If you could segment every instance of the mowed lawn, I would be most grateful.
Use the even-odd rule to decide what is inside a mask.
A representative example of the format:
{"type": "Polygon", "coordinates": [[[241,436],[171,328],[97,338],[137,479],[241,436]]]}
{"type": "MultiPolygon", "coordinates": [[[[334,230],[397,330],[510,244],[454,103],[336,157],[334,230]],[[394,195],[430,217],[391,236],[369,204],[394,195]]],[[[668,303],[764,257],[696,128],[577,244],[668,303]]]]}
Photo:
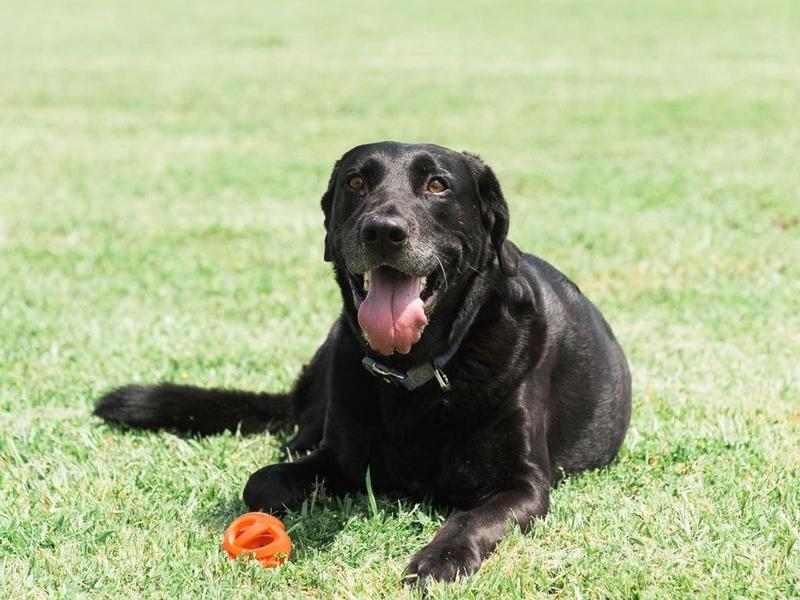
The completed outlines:
{"type": "Polygon", "coordinates": [[[478,152],[497,171],[512,210],[511,239],[568,273],[603,311],[627,351],[634,378],[634,416],[624,448],[613,466],[570,479],[553,492],[551,514],[526,536],[513,531],[473,579],[431,588],[431,598],[798,597],[800,589],[800,5],[794,1],[559,0],[511,3],[407,2],[365,6],[357,3],[4,1],[0,2],[0,597],[327,598],[415,597],[397,583],[408,558],[431,537],[447,514],[409,499],[317,496],[285,520],[296,545],[291,562],[277,571],[227,560],[220,550],[222,531],[244,508],[239,495],[249,473],[281,457],[281,440],[267,435],[245,438],[230,434],[203,440],[111,429],[89,415],[99,393],[122,382],[163,380],[260,390],[285,390],[324,336],[338,309],[338,293],[323,255],[322,217],[317,205],[335,158],[354,144],[382,139],[428,141],[478,152]]]}

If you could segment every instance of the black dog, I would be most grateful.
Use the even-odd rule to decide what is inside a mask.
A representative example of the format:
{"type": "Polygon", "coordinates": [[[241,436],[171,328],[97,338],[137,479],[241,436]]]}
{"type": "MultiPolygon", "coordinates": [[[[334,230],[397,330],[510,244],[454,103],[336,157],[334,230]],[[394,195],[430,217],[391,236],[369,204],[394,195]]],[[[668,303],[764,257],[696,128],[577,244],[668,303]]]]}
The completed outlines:
{"type": "Polygon", "coordinates": [[[324,480],[333,491],[363,490],[368,467],[375,489],[400,491],[458,507],[431,542],[415,554],[406,570],[407,582],[428,577],[447,580],[476,571],[513,521],[525,530],[548,510],[549,486],[562,475],[605,465],[616,457],[630,418],[630,374],[622,351],[601,314],[569,279],[543,260],[522,252],[507,240],[509,211],[494,173],[476,156],[435,146],[383,142],[353,148],[337,162],[321,202],[326,230],[325,259],[332,262],[343,300],[342,313],[290,394],[264,394],[201,389],[170,384],[122,387],[101,398],[95,413],[107,420],[145,428],[170,428],[204,434],[239,428],[245,433],[300,426],[289,448],[313,451],[292,462],[266,466],[249,477],[243,500],[252,509],[276,511],[301,504],[317,481],[324,480]]]}

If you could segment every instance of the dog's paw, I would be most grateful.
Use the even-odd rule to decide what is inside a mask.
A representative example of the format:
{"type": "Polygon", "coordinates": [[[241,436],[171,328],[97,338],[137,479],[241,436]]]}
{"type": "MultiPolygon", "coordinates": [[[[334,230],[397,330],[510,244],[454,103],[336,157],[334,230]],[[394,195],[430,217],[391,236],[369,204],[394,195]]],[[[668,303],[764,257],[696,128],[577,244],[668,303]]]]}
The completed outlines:
{"type": "Polygon", "coordinates": [[[424,585],[426,580],[453,581],[458,577],[470,575],[479,569],[482,561],[477,550],[467,544],[443,543],[433,542],[416,553],[412,558],[404,573],[403,579],[406,584],[417,585],[424,585]]]}
{"type": "Polygon", "coordinates": [[[250,510],[274,513],[282,512],[287,508],[296,508],[300,506],[307,496],[305,487],[302,482],[298,482],[293,475],[291,462],[266,466],[251,475],[245,487],[243,494],[243,500],[250,510]]]}

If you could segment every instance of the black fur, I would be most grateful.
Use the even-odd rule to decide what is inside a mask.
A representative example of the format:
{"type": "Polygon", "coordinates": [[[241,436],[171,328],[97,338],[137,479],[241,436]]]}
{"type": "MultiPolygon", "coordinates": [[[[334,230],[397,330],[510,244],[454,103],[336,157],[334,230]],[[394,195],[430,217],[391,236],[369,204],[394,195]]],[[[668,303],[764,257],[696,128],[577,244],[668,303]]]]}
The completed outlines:
{"type": "Polygon", "coordinates": [[[368,466],[375,488],[428,497],[462,509],[451,516],[431,542],[413,556],[406,570],[407,582],[432,578],[449,580],[475,571],[503,536],[509,520],[525,530],[548,511],[549,487],[560,475],[602,466],[613,460],[623,440],[630,416],[630,376],[625,358],[604,318],[572,282],[542,259],[520,252],[507,238],[509,210],[495,175],[478,157],[435,146],[385,142],[353,148],[338,161],[322,201],[326,227],[325,258],[331,261],[342,292],[343,311],[290,394],[277,395],[208,390],[173,385],[127,386],[111,392],[100,401],[95,413],[108,420],[145,428],[165,427],[205,434],[240,427],[244,433],[299,425],[292,449],[314,449],[295,462],[266,466],[251,476],[243,495],[249,508],[274,511],[299,505],[319,479],[342,491],[362,489],[368,466]],[[357,324],[357,299],[352,290],[353,265],[388,264],[406,272],[429,269],[437,300],[421,339],[407,355],[377,356],[367,346],[357,324]],[[366,353],[402,371],[443,353],[463,334],[463,345],[445,369],[453,389],[444,393],[434,380],[412,392],[374,378],[360,364],[366,353]],[[406,223],[410,232],[407,247],[397,256],[372,256],[358,241],[359,226],[368,215],[389,215],[406,223]],[[449,188],[441,194],[429,194],[425,183],[435,176],[443,177],[449,188]],[[365,189],[355,193],[344,181],[354,173],[364,177],[365,189]]]}
{"type": "Polygon", "coordinates": [[[96,406],[94,413],[106,420],[144,429],[161,429],[166,427],[195,434],[208,435],[239,428],[243,434],[255,433],[267,430],[276,431],[288,425],[292,409],[290,395],[259,394],[239,391],[200,388],[165,383],[158,385],[130,385],[114,390],[103,397],[96,406]]]}

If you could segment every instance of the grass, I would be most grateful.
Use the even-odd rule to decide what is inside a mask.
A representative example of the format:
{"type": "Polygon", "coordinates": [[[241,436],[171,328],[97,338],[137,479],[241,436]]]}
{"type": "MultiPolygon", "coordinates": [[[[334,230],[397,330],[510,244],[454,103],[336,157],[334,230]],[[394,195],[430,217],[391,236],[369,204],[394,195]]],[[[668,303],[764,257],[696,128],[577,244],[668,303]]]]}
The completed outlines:
{"type": "Polygon", "coordinates": [[[387,4],[379,9],[350,4],[124,2],[5,0],[0,12],[0,597],[415,597],[397,584],[409,555],[429,539],[445,516],[425,505],[384,497],[314,498],[286,520],[297,546],[290,563],[277,571],[229,561],[219,552],[223,527],[243,509],[239,494],[249,472],[280,457],[280,439],[227,435],[201,440],[109,429],[88,415],[93,401],[105,388],[126,382],[168,380],[252,389],[284,390],[324,336],[337,311],[337,293],[323,258],[319,199],[333,161],[351,145],[383,138],[434,142],[480,152],[502,179],[512,210],[511,239],[562,268],[601,307],[627,351],[634,372],[634,418],[625,446],[612,467],[571,479],[553,492],[552,513],[530,535],[512,533],[473,579],[432,588],[432,598],[800,597],[800,368],[800,11],[796,2],[634,0],[387,4]]]}

